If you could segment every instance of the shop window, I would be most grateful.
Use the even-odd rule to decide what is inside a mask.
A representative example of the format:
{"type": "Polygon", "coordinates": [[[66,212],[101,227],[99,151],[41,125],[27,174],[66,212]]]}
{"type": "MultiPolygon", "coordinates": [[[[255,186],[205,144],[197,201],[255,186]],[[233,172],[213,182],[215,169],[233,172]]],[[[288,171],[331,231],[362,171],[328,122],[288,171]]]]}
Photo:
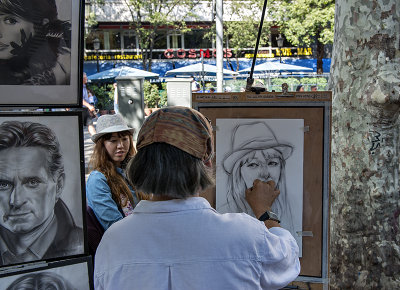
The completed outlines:
{"type": "Polygon", "coordinates": [[[211,48],[212,46],[211,40],[205,38],[204,36],[208,31],[209,30],[199,29],[195,29],[197,30],[192,30],[186,33],[185,33],[184,37],[185,49],[211,48]]]}
{"type": "Polygon", "coordinates": [[[182,34],[178,33],[179,32],[175,32],[173,33],[169,33],[167,37],[168,37],[167,44],[168,48],[172,49],[183,48],[182,38],[182,34]]]}
{"type": "Polygon", "coordinates": [[[164,49],[168,48],[167,45],[167,35],[166,31],[158,31],[157,33],[156,31],[156,36],[154,40],[154,49],[164,49]]]}
{"type": "Polygon", "coordinates": [[[121,33],[118,31],[109,31],[108,34],[108,41],[109,47],[107,48],[106,46],[106,49],[115,50],[120,50],[121,48],[121,33]]]}
{"type": "Polygon", "coordinates": [[[136,35],[132,32],[124,32],[123,37],[123,43],[124,49],[136,49],[136,35]]]}
{"type": "Polygon", "coordinates": [[[104,35],[102,31],[91,31],[87,36],[86,40],[85,41],[87,50],[94,50],[94,47],[93,42],[96,38],[100,40],[100,50],[103,50],[104,48],[104,35]]]}

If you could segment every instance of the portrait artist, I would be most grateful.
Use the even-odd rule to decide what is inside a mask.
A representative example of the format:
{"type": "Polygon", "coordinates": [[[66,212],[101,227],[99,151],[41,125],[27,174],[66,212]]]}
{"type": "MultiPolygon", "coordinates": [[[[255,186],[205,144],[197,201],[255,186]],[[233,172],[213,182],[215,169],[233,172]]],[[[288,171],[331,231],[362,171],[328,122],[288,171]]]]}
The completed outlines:
{"type": "Polygon", "coordinates": [[[0,85],[69,85],[70,81],[71,59],[70,55],[71,43],[71,24],[67,21],[62,21],[58,19],[58,13],[55,0],[0,0],[0,85]]]}
{"type": "Polygon", "coordinates": [[[13,121],[5,121],[0,126],[0,252],[1,256],[0,265],[6,265],[53,258],[79,254],[83,252],[83,230],[75,224],[74,220],[68,208],[60,197],[64,189],[65,175],[63,157],[60,151],[60,145],[54,132],[46,126],[40,123],[13,121]]]}

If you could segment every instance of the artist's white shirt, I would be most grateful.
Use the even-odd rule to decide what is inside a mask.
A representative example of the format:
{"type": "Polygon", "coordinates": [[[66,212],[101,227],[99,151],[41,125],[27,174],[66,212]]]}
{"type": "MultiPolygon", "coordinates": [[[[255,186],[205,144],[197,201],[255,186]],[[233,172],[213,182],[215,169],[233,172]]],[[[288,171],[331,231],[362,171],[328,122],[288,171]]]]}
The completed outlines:
{"type": "Polygon", "coordinates": [[[288,231],[275,227],[268,230],[263,223],[244,213],[218,214],[203,197],[193,197],[188,199],[153,202],[149,201],[140,201],[133,214],[112,225],[105,233],[96,253],[94,278],[96,290],[110,289],[147,289],[217,290],[274,289],[282,288],[296,278],[300,270],[298,255],[298,247],[294,239],[288,231]]]}

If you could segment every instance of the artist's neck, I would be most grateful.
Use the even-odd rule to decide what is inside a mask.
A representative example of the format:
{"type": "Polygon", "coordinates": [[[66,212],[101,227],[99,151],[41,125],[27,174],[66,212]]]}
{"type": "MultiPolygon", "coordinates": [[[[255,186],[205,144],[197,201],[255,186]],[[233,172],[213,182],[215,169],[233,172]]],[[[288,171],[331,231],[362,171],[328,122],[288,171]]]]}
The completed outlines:
{"type": "MultiPolygon", "coordinates": [[[[165,201],[175,199],[180,199],[178,198],[172,197],[164,195],[150,195],[150,201],[165,201]]],[[[200,194],[196,194],[192,196],[190,197],[198,197],[199,195],[200,194]]]]}

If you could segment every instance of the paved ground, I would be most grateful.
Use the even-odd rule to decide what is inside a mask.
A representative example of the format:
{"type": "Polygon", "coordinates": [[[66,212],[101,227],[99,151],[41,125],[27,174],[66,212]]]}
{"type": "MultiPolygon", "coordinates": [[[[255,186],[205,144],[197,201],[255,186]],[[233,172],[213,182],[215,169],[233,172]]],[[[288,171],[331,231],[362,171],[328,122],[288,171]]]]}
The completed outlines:
{"type": "Polygon", "coordinates": [[[91,155],[93,151],[94,144],[90,138],[90,135],[88,131],[88,128],[85,126],[83,130],[84,130],[84,155],[85,165],[85,169],[86,179],[89,172],[88,171],[88,165],[91,155]]]}

